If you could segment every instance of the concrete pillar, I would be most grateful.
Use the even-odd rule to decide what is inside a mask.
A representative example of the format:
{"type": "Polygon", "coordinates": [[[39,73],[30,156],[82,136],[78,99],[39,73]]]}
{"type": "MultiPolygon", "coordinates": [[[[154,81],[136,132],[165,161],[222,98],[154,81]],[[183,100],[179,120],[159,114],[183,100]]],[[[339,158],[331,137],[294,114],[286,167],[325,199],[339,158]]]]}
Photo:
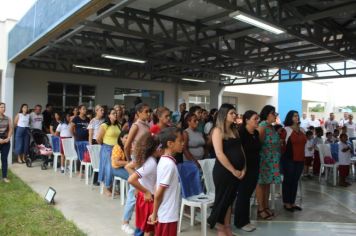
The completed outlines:
{"type": "MultiPolygon", "coordinates": [[[[285,82],[279,83],[278,90],[278,105],[277,112],[279,113],[279,117],[282,123],[283,123],[286,116],[289,111],[292,110],[298,111],[298,112],[301,117],[302,113],[302,84],[301,80],[296,82],[285,82]]],[[[282,70],[282,73],[281,80],[288,79],[288,74],[289,72],[285,70],[282,70]]],[[[302,76],[300,73],[297,77],[297,78],[301,78],[302,76]]]]}
{"type": "MultiPolygon", "coordinates": [[[[6,105],[6,115],[10,117],[13,123],[14,111],[14,80],[16,64],[12,63],[7,63],[6,67],[2,73],[1,84],[1,101],[5,103],[6,105]]],[[[11,145],[9,154],[8,159],[8,163],[12,165],[12,145],[11,145]]],[[[13,136],[14,138],[14,133],[13,136]]]]}
{"type": "Polygon", "coordinates": [[[222,104],[222,97],[225,87],[226,86],[220,86],[217,84],[211,84],[211,86],[209,86],[210,96],[210,109],[215,108],[219,109],[222,104]]]}

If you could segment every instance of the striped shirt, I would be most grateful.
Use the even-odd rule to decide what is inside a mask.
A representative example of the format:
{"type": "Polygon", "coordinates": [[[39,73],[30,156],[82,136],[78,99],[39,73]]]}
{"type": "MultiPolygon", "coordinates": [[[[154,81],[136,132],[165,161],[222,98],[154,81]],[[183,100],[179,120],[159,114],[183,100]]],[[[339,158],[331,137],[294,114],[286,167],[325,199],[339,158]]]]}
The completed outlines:
{"type": "Polygon", "coordinates": [[[9,118],[7,116],[3,116],[5,117],[0,118],[0,138],[6,138],[8,133],[9,127],[9,118]]]}

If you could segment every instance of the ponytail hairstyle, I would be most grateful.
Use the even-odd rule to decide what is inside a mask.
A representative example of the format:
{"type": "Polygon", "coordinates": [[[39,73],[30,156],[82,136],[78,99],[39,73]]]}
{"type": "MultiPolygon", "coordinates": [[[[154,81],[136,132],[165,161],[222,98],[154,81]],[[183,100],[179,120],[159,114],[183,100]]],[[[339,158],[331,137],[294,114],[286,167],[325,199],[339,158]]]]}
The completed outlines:
{"type": "Polygon", "coordinates": [[[140,166],[142,166],[147,159],[154,154],[154,153],[157,149],[159,145],[160,144],[159,139],[157,136],[153,136],[149,133],[145,133],[137,142],[135,146],[135,151],[134,149],[137,164],[140,166]]]}

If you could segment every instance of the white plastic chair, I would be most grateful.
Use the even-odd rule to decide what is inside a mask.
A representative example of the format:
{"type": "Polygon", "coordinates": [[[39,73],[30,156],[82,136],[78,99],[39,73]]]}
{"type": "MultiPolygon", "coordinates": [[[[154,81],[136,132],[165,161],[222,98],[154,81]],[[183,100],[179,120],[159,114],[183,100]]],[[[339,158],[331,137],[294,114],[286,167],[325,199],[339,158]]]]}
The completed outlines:
{"type": "Polygon", "coordinates": [[[59,158],[61,157],[60,148],[60,142],[58,142],[59,147],[54,147],[53,141],[52,138],[53,135],[51,134],[47,134],[47,136],[49,140],[50,144],[52,148],[53,154],[53,168],[55,172],[57,171],[58,159],[59,158]],[[57,151],[59,152],[54,152],[57,151]]]}
{"type": "Polygon", "coordinates": [[[215,164],[215,159],[205,159],[203,160],[198,160],[199,165],[200,164],[203,174],[204,184],[207,191],[207,194],[212,196],[215,197],[215,184],[214,186],[212,171],[213,173],[213,168],[215,164]]]}
{"type": "Polygon", "coordinates": [[[125,199],[125,194],[127,197],[128,187],[129,189],[128,182],[128,181],[120,177],[116,176],[114,176],[112,192],[112,199],[114,199],[115,192],[115,188],[117,181],[119,181],[120,193],[121,206],[122,205],[124,205],[125,199]]]}
{"type": "Polygon", "coordinates": [[[99,173],[100,157],[100,155],[101,145],[95,144],[97,145],[87,145],[87,147],[91,161],[91,166],[93,170],[92,178],[91,183],[91,187],[93,187],[94,177],[95,173],[99,173]]]}
{"type": "MultiPolygon", "coordinates": [[[[207,194],[201,193],[202,194],[195,195],[185,198],[183,194],[183,196],[181,203],[180,216],[178,228],[178,232],[180,233],[181,231],[181,227],[184,211],[184,207],[189,205],[190,209],[191,215],[190,217],[191,221],[191,226],[194,226],[195,214],[195,208],[200,208],[201,210],[201,234],[202,236],[206,236],[207,230],[207,211],[208,207],[212,206],[214,202],[215,197],[207,194]]],[[[195,185],[199,184],[197,180],[192,180],[189,184],[195,185]]],[[[184,186],[182,183],[182,177],[180,176],[181,185],[182,191],[182,193],[184,193],[184,186]]],[[[180,174],[184,172],[183,168],[179,171],[179,175],[180,174]]],[[[199,175],[199,171],[197,174],[199,175]]]]}
{"type": "Polygon", "coordinates": [[[78,159],[77,153],[75,149],[75,145],[74,138],[65,138],[67,139],[62,139],[63,149],[65,157],[65,170],[67,166],[67,161],[69,161],[70,178],[71,177],[72,179],[73,171],[73,164],[75,169],[74,170],[76,174],[77,165],[76,162],[78,159]]]}
{"type": "Polygon", "coordinates": [[[328,156],[330,157],[332,156],[331,153],[330,145],[328,144],[318,144],[319,154],[321,166],[320,168],[319,179],[319,183],[321,180],[322,170],[325,169],[325,178],[327,182],[328,176],[328,170],[331,169],[333,174],[333,185],[336,186],[337,178],[338,163],[337,162],[334,164],[325,164],[324,161],[324,157],[328,156]]]}

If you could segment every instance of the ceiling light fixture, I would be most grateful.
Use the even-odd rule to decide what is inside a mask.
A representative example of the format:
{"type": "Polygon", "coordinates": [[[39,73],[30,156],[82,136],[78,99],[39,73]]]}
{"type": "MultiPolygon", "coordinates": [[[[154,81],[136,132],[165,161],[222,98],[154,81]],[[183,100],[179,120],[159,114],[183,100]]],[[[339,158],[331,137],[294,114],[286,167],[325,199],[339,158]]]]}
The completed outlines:
{"type": "Polygon", "coordinates": [[[85,69],[95,70],[104,71],[111,71],[113,70],[109,68],[99,67],[85,65],[73,64],[73,67],[85,69]]]}
{"type": "Polygon", "coordinates": [[[182,80],[187,81],[196,82],[200,83],[204,83],[208,81],[195,79],[187,78],[182,78],[182,80]]]}
{"type": "Polygon", "coordinates": [[[273,33],[276,34],[280,34],[285,33],[285,30],[281,29],[281,28],[274,25],[263,20],[244,13],[240,11],[236,11],[228,15],[233,18],[249,24],[253,25],[257,27],[273,33]]]}
{"type": "Polygon", "coordinates": [[[131,62],[143,64],[147,62],[146,60],[135,59],[133,58],[126,57],[115,55],[105,54],[100,55],[104,58],[116,60],[119,60],[131,62]]]}
{"type": "Polygon", "coordinates": [[[227,74],[223,73],[219,75],[229,77],[240,78],[244,78],[244,77],[239,75],[227,74]]]}

